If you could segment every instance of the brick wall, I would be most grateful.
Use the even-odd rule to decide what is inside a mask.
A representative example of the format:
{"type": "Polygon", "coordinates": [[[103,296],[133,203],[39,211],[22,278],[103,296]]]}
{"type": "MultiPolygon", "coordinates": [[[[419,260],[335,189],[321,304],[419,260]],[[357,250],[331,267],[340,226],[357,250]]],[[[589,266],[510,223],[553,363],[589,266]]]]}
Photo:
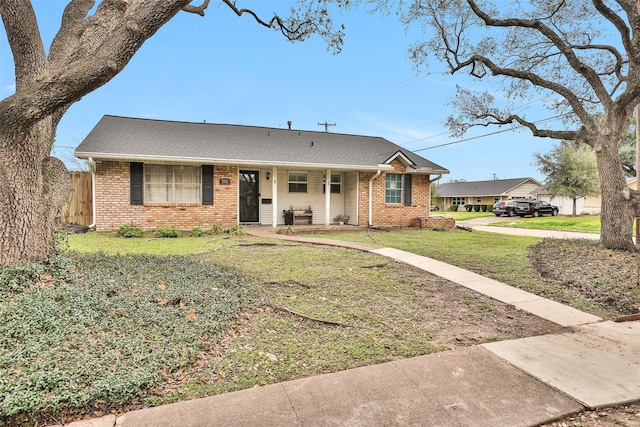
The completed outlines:
{"type": "Polygon", "coordinates": [[[238,188],[237,182],[238,172],[237,167],[229,165],[214,165],[214,205],[186,204],[160,204],[130,205],[130,175],[129,162],[96,161],[96,231],[114,231],[124,224],[133,223],[145,229],[150,230],[158,228],[173,227],[187,231],[196,226],[206,229],[210,228],[215,224],[224,228],[230,228],[238,224],[237,214],[238,188]],[[230,178],[230,185],[220,185],[220,178],[230,178]]]}
{"type": "MultiPolygon", "coordinates": [[[[430,185],[428,175],[412,175],[412,193],[411,206],[406,206],[402,203],[398,204],[385,204],[385,173],[374,179],[372,187],[372,206],[373,216],[372,221],[374,226],[410,226],[415,217],[429,217],[430,185]]],[[[369,180],[376,174],[372,172],[361,172],[360,176],[359,201],[359,224],[368,224],[369,216],[369,180]]],[[[401,161],[396,159],[390,164],[394,167],[394,171],[389,173],[406,174],[406,166],[401,161]]]]}
{"type": "Polygon", "coordinates": [[[418,228],[427,228],[444,227],[451,228],[455,227],[455,219],[451,218],[437,217],[430,217],[426,218],[422,217],[419,217],[412,219],[410,226],[418,228]]]}

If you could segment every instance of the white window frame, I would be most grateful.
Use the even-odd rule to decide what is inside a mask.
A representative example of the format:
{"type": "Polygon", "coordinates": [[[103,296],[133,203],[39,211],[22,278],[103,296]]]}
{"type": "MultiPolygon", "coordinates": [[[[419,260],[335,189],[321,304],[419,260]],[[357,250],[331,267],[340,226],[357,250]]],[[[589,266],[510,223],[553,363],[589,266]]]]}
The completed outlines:
{"type": "Polygon", "coordinates": [[[202,166],[180,165],[150,164],[144,163],[144,203],[181,203],[198,204],[202,203],[202,166]]]}
{"type": "Polygon", "coordinates": [[[403,203],[404,185],[404,176],[401,174],[395,174],[391,173],[385,175],[385,203],[388,204],[399,205],[403,203]],[[390,187],[390,184],[398,184],[399,182],[400,188],[394,188],[390,187]],[[389,179],[393,176],[394,180],[392,183],[389,179]],[[389,194],[393,191],[393,195],[389,194]],[[397,179],[399,176],[399,180],[397,179]]]}
{"type": "Polygon", "coordinates": [[[308,193],[308,172],[296,171],[289,171],[288,174],[288,193],[308,193]],[[304,181],[300,180],[292,180],[292,175],[300,175],[300,176],[304,175],[305,178],[304,181]],[[297,189],[293,191],[291,186],[292,184],[296,186],[300,186],[304,185],[304,191],[302,191],[297,189]]]}

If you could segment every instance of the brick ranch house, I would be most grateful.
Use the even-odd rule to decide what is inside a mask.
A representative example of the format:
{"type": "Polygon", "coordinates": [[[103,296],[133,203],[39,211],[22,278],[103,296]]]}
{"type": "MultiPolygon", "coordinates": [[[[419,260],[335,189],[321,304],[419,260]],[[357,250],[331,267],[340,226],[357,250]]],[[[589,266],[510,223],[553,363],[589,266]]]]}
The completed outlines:
{"type": "Polygon", "coordinates": [[[105,115],[75,150],[76,157],[89,161],[93,182],[93,227],[98,231],[112,231],[124,224],[134,223],[148,230],[171,227],[187,230],[197,226],[207,229],[215,225],[226,228],[240,224],[278,227],[286,224],[284,212],[293,209],[306,214],[295,220],[294,225],[303,220],[313,224],[327,225],[334,224],[338,215],[348,216],[347,224],[366,226],[409,226],[421,217],[421,226],[434,226],[439,224],[427,225],[430,207],[430,185],[448,170],[383,138],[311,131],[249,126],[153,120],[105,115]]]}

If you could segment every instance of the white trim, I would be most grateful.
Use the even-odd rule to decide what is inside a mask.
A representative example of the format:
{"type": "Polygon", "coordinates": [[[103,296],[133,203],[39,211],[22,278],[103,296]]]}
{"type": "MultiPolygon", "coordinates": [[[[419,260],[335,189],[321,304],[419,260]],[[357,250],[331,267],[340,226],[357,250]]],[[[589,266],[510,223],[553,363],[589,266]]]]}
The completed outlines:
{"type": "Polygon", "coordinates": [[[407,165],[412,165],[416,164],[412,161],[399,150],[398,151],[383,163],[388,164],[390,163],[397,158],[400,157],[403,162],[407,165]]]}
{"type": "Polygon", "coordinates": [[[245,167],[249,166],[254,167],[274,167],[293,168],[317,170],[323,170],[329,168],[335,171],[347,171],[351,170],[366,171],[393,170],[392,166],[387,164],[375,165],[356,165],[334,164],[308,163],[286,162],[263,162],[247,160],[233,159],[190,158],[186,158],[167,156],[149,156],[129,154],[123,155],[114,155],[110,153],[89,153],[75,152],[74,155],[79,158],[87,158],[91,157],[102,161],[151,162],[155,161],[177,163],[216,164],[222,164],[235,165],[245,167]]]}

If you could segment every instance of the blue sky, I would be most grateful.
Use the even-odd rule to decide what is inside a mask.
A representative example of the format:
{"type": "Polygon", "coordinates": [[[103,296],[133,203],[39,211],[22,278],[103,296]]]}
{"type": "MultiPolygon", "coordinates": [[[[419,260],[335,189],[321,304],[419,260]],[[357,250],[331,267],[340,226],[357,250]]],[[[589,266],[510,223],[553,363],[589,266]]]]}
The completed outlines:
{"type": "MultiPolygon", "coordinates": [[[[71,158],[74,149],[104,114],[168,120],[239,124],[285,128],[289,119],[295,129],[322,131],[324,122],[334,123],[329,132],[381,136],[418,154],[452,171],[442,180],[463,179],[468,181],[528,177],[544,180],[533,163],[533,152],[548,152],[556,141],[534,138],[525,130],[494,133],[502,128],[475,128],[462,138],[450,138],[443,121],[453,112],[447,103],[455,94],[455,84],[477,89],[481,83],[461,76],[447,74],[444,64],[431,64],[429,74],[415,70],[406,53],[410,43],[420,40],[422,34],[415,28],[407,32],[394,16],[385,17],[370,14],[363,8],[337,14],[333,20],[346,24],[346,37],[342,53],[335,55],[327,50],[324,42],[317,35],[302,43],[291,44],[278,33],[258,25],[248,16],[239,18],[226,7],[213,1],[205,17],[182,12],[148,41],[118,76],[71,107],[59,125],[54,153],[64,160],[71,158]],[[462,139],[467,141],[435,148],[462,139]]],[[[47,47],[57,31],[66,0],[33,0],[44,42],[47,47]]],[[[13,62],[4,31],[0,31],[0,99],[10,96],[14,89],[13,62]]],[[[239,1],[238,7],[253,8],[269,17],[269,12],[287,10],[290,1],[239,1]]],[[[538,120],[555,114],[539,111],[538,120]]]]}

